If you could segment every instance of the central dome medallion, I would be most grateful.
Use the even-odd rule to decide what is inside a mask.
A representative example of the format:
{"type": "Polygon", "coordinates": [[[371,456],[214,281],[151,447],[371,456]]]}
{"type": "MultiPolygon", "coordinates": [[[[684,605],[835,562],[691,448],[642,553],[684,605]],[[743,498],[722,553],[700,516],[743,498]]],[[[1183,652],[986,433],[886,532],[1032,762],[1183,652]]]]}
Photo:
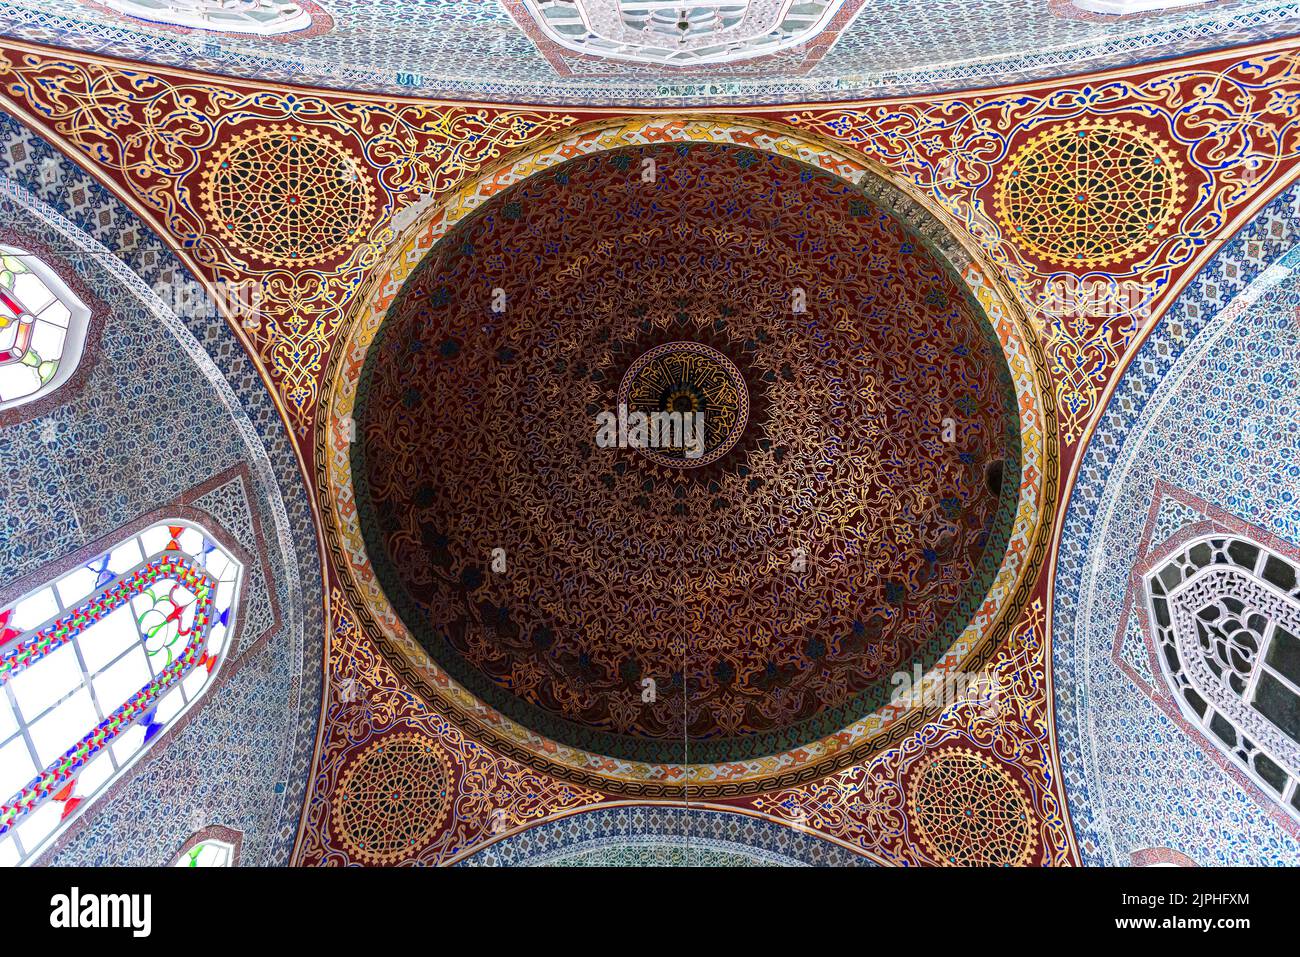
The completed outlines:
{"type": "Polygon", "coordinates": [[[748,386],[734,363],[719,350],[701,341],[673,341],[654,346],[637,358],[623,376],[618,396],[620,421],[627,421],[626,412],[643,415],[652,444],[642,443],[640,447],[654,462],[686,468],[707,465],[726,455],[741,437],[749,420],[748,386]],[[660,422],[673,427],[672,442],[662,442],[660,422]]]}
{"type": "Polygon", "coordinates": [[[446,232],[402,287],[367,353],[356,394],[352,473],[360,526],[379,584],[405,626],[443,670],[483,702],[539,735],[572,747],[626,761],[694,763],[741,760],[772,754],[830,735],[889,703],[897,673],[931,668],[972,620],[1006,554],[1020,488],[1021,450],[1015,390],[999,343],[980,307],[921,230],[859,186],[777,154],[728,145],[681,143],[615,149],[572,158],[502,190],[446,232]],[[637,417],[690,441],[686,418],[702,417],[700,443],[636,441],[637,417]]]}

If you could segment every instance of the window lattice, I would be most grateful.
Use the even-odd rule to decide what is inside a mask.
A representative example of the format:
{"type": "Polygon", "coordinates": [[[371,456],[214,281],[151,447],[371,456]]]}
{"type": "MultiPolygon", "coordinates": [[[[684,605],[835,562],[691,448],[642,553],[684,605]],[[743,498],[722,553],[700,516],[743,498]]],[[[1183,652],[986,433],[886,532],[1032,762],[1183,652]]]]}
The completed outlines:
{"type": "Polygon", "coordinates": [[[1075,267],[1099,267],[1132,259],[1146,253],[1172,226],[1181,207],[1185,189],[1179,166],[1169,148],[1153,133],[1129,121],[1087,120],[1052,126],[1028,141],[1010,157],[998,181],[994,202],[998,218],[1016,243],[1046,262],[1075,267]]]}
{"type": "Polygon", "coordinates": [[[197,29],[266,36],[283,34],[308,28],[312,22],[310,13],[294,0],[102,0],[109,8],[128,16],[152,22],[197,29]]]}
{"type": "Polygon", "coordinates": [[[1207,536],[1185,547],[1146,576],[1148,611],[1156,636],[1161,669],[1181,710],[1207,737],[1292,814],[1300,819],[1300,604],[1300,571],[1294,562],[1257,543],[1233,536],[1207,536]]]}
{"type": "Polygon", "coordinates": [[[0,410],[23,404],[55,389],[68,379],[80,360],[91,311],[72,292],[53,270],[30,253],[16,247],[0,245],[0,410]]]}
{"type": "Polygon", "coordinates": [[[83,811],[206,691],[224,659],[242,577],[242,565],[197,525],[172,520],[145,529],[0,610],[0,796],[0,865],[23,863],[44,849],[75,815],[83,811]]]}
{"type": "Polygon", "coordinates": [[[683,66],[736,61],[774,53],[812,40],[832,22],[845,0],[711,0],[681,4],[667,4],[660,0],[525,0],[526,8],[550,39],[567,49],[581,53],[629,61],[683,66]]]}
{"type": "Polygon", "coordinates": [[[414,856],[438,830],[447,814],[452,773],[445,755],[434,740],[419,733],[399,733],[376,740],[354,758],[344,772],[333,812],[335,829],[350,856],[370,864],[392,864],[414,856]]]}
{"type": "Polygon", "coordinates": [[[233,865],[234,846],[227,842],[211,839],[199,842],[179,855],[172,865],[176,867],[229,867],[233,865]]]}
{"type": "Polygon", "coordinates": [[[947,748],[924,754],[910,771],[907,788],[909,820],[918,839],[938,864],[950,866],[1024,866],[1032,859],[1035,817],[1021,786],[1005,769],[984,754],[965,748],[947,748]]]}
{"type": "Polygon", "coordinates": [[[278,265],[308,265],[339,257],[358,243],[373,214],[372,190],[355,157],[342,144],[326,134],[304,128],[257,128],[236,136],[211,161],[205,175],[206,204],[220,231],[236,250],[278,265]]]}

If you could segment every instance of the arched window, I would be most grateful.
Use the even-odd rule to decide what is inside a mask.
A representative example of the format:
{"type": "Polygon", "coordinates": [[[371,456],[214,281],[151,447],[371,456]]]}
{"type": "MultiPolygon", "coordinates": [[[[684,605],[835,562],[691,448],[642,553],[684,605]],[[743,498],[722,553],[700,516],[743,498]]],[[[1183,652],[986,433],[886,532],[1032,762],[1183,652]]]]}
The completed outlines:
{"type": "Polygon", "coordinates": [[[213,824],[194,833],[185,842],[170,862],[172,867],[238,867],[243,839],[243,833],[229,826],[213,824]]]}
{"type": "Polygon", "coordinates": [[[214,838],[198,842],[184,851],[172,864],[176,867],[228,867],[233,865],[234,845],[214,838]]]}
{"type": "Polygon", "coordinates": [[[1141,13],[1168,10],[1182,7],[1202,5],[1209,0],[1073,0],[1075,6],[1089,12],[1120,16],[1125,16],[1141,13]]]}
{"type": "Polygon", "coordinates": [[[92,311],[68,287],[56,272],[34,255],[21,248],[0,244],[0,411],[29,402],[58,388],[71,376],[81,358],[92,311]]]}
{"type": "Polygon", "coordinates": [[[197,29],[266,36],[282,34],[307,29],[312,23],[311,13],[295,0],[102,0],[109,8],[125,15],[153,22],[197,29]]]}
{"type": "Polygon", "coordinates": [[[1145,577],[1148,606],[1162,671],[1182,712],[1222,751],[1292,815],[1300,819],[1300,663],[1300,573],[1295,562],[1258,543],[1234,535],[1207,535],[1190,542],[1145,577]]]}
{"type": "Polygon", "coordinates": [[[244,567],[196,523],[168,519],[133,535],[0,610],[0,820],[0,865],[29,862],[131,765],[204,694],[225,658],[244,567]]]}
{"type": "Polygon", "coordinates": [[[810,41],[830,25],[846,0],[709,0],[680,6],[656,0],[524,0],[525,8],[548,38],[570,51],[630,61],[674,65],[695,65],[730,62],[770,54],[810,41]]]}

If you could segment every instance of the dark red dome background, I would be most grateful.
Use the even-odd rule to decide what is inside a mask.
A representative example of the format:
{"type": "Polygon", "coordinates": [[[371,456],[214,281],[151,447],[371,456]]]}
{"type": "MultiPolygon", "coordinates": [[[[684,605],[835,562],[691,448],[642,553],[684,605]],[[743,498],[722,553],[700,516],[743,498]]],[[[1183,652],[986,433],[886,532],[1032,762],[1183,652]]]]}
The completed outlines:
{"type": "Polygon", "coordinates": [[[634,759],[704,761],[769,753],[829,733],[888,701],[892,673],[931,665],[970,619],[998,568],[1010,529],[1019,477],[1018,421],[1010,376],[986,321],[960,284],[910,230],[852,185],[782,157],[738,148],[698,144],[624,149],[573,160],[504,191],[445,236],[406,283],[372,348],[358,395],[354,477],[368,549],[389,599],[430,654],[478,697],[541,734],[601,753],[634,759]],[[664,341],[699,341],[726,355],[745,378],[751,407],[744,433],[726,456],[700,469],[672,468],[633,450],[595,447],[595,414],[616,407],[620,378],[638,356],[664,341]],[[795,286],[806,293],[806,312],[790,311],[795,286]],[[655,161],[656,182],[641,181],[644,159],[655,161]],[[955,423],[957,441],[942,442],[943,419],[955,423]],[[504,549],[506,572],[490,570],[496,548],[504,549]],[[655,701],[642,701],[645,677],[655,682],[655,701]],[[503,313],[491,307],[497,288],[506,293],[503,313]]]}

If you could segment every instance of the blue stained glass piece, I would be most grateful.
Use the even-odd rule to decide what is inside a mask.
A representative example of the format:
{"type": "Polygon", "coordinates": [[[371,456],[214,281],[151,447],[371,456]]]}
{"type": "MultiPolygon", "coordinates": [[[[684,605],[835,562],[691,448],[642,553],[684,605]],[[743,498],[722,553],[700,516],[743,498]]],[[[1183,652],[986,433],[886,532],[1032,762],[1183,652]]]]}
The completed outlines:
{"type": "Polygon", "coordinates": [[[163,729],[163,725],[156,720],[156,708],[150,710],[143,719],[144,729],[144,743],[148,743],[157,733],[163,729]]]}

